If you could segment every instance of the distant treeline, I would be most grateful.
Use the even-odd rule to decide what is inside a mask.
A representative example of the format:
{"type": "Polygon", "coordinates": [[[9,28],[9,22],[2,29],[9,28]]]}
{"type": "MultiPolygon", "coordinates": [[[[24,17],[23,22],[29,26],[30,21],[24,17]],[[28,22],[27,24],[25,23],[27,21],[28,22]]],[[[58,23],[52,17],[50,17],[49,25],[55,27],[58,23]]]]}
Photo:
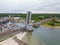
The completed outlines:
{"type": "Polygon", "coordinates": [[[25,18],[26,16],[26,14],[20,14],[8,13],[0,13],[0,17],[9,17],[9,15],[12,17],[20,17],[25,18]]]}
{"type": "Polygon", "coordinates": [[[60,14],[32,14],[32,19],[37,19],[41,18],[39,19],[44,18],[44,19],[47,18],[60,18],[60,14]]]}
{"type": "MultiPolygon", "coordinates": [[[[60,14],[32,14],[32,19],[37,19],[41,17],[47,18],[54,17],[60,17],[60,14]]],[[[19,14],[15,13],[17,14],[11,13],[0,13],[0,17],[9,16],[9,15],[13,17],[19,17],[26,18],[26,15],[28,14],[19,13],[21,14],[17,13],[19,14]]]]}

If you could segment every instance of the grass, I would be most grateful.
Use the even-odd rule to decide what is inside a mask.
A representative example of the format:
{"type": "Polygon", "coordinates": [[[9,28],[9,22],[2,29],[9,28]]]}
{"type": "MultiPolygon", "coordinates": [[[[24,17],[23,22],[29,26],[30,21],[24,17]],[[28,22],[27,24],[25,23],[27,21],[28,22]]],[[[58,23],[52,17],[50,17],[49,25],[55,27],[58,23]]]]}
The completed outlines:
{"type": "Polygon", "coordinates": [[[44,23],[42,23],[42,25],[47,26],[58,27],[60,27],[60,21],[59,23],[56,19],[52,20],[54,19],[50,20],[44,23]]]}

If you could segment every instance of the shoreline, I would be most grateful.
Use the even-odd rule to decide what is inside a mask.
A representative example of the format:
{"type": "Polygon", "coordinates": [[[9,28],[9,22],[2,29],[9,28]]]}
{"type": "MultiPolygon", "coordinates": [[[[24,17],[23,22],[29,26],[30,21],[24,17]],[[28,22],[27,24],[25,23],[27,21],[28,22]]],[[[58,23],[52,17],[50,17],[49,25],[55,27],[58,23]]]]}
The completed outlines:
{"type": "Polygon", "coordinates": [[[28,32],[21,32],[17,34],[12,37],[9,38],[1,42],[0,41],[0,45],[13,45],[11,44],[16,45],[26,45],[28,44],[23,41],[22,40],[27,33],[28,32]]]}
{"type": "Polygon", "coordinates": [[[25,36],[27,33],[28,32],[21,32],[14,37],[16,37],[20,40],[22,40],[25,36]]]}
{"type": "Polygon", "coordinates": [[[60,28],[60,26],[52,26],[40,25],[41,26],[47,27],[50,28],[60,28]]]}

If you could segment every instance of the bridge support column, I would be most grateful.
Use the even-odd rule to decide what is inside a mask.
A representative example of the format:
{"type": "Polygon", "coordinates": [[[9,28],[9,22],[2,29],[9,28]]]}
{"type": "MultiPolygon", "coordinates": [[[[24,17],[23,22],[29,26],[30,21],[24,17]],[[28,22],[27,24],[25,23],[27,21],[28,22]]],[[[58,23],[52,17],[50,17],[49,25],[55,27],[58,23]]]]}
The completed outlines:
{"type": "Polygon", "coordinates": [[[32,28],[30,24],[31,24],[31,12],[29,11],[27,12],[26,23],[26,29],[28,30],[32,30],[32,28]]]}

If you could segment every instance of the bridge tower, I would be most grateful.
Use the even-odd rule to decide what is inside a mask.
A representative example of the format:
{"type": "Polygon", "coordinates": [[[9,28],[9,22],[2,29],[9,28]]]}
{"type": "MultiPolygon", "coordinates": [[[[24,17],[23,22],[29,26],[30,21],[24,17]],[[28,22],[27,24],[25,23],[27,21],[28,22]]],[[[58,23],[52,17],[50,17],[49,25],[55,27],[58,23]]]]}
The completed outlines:
{"type": "Polygon", "coordinates": [[[31,12],[29,11],[27,12],[26,23],[28,25],[30,25],[31,21],[31,12]]]}
{"type": "Polygon", "coordinates": [[[29,10],[27,13],[26,22],[26,26],[25,26],[27,30],[32,31],[31,22],[31,12],[29,10]]]}

